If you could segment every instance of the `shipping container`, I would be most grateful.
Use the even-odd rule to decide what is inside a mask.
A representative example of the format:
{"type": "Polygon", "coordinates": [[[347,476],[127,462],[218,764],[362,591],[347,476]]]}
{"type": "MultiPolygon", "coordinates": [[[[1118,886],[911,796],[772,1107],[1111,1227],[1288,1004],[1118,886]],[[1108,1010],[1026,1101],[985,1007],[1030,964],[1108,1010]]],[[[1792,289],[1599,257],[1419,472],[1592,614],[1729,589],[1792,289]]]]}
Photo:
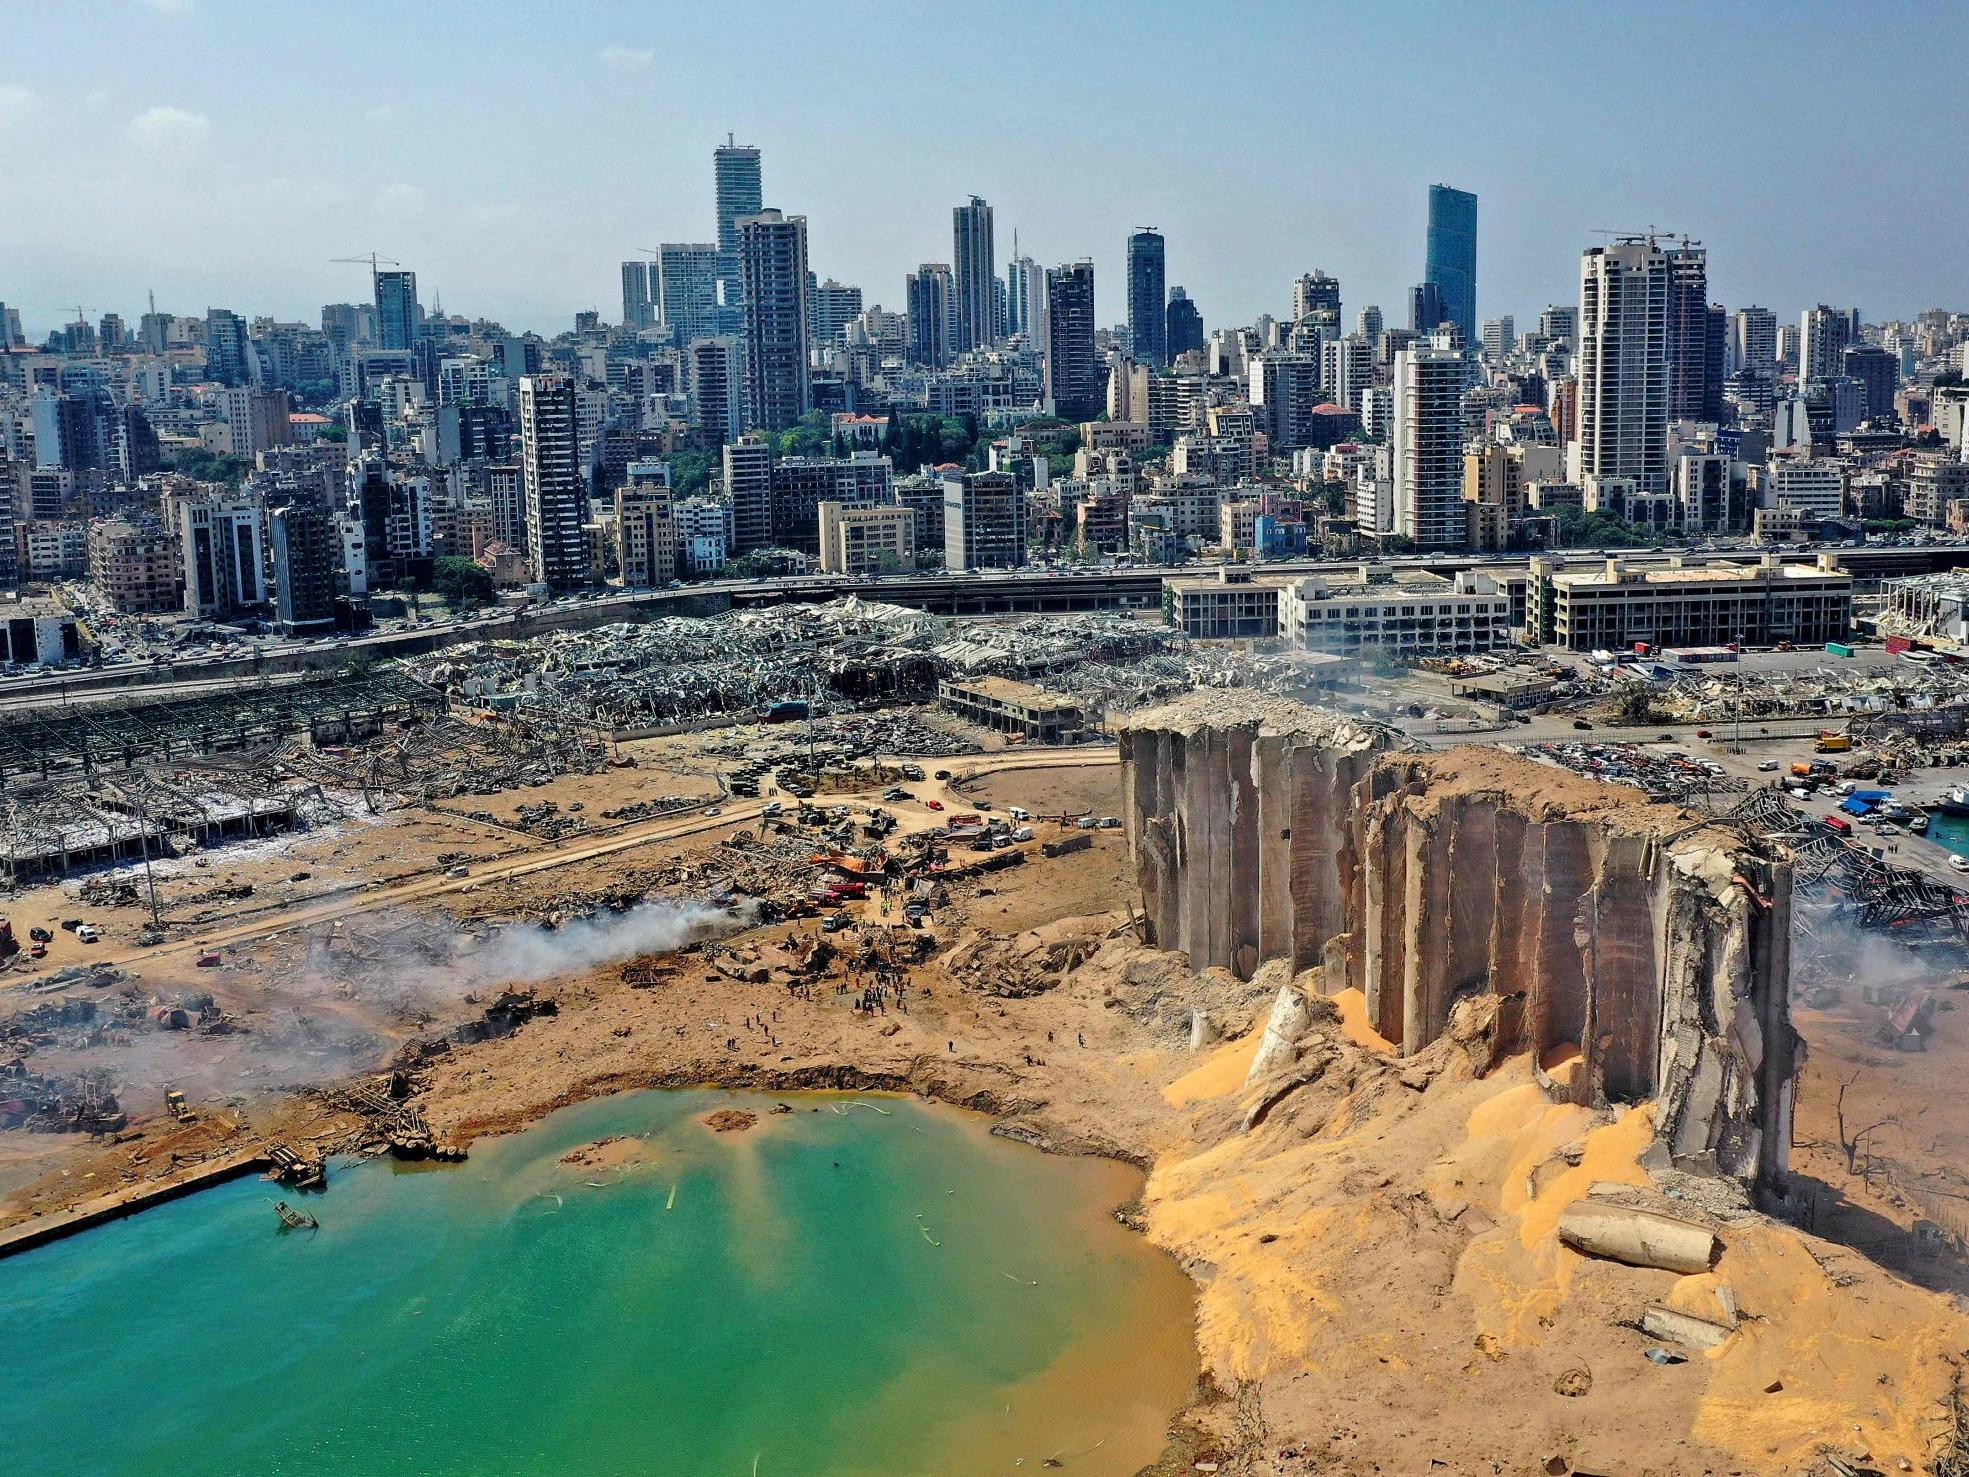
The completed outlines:
{"type": "Polygon", "coordinates": [[[1824,648],[1827,653],[1844,658],[1854,657],[1854,649],[1850,644],[1834,641],[1825,642],[1824,648]]]}

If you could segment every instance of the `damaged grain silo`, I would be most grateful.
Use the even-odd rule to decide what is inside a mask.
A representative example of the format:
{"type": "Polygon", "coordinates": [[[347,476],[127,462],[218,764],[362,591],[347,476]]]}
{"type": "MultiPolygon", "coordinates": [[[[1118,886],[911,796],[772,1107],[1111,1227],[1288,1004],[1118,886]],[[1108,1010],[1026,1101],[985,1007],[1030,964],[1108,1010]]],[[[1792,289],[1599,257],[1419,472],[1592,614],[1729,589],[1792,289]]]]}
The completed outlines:
{"type": "Polygon", "coordinates": [[[1798,1046],[1788,1010],[1791,867],[1783,853],[1685,811],[1491,747],[1406,752],[1389,731],[1326,712],[1246,694],[1208,692],[1138,714],[1121,727],[1125,807],[1147,921],[1160,945],[1247,977],[1266,959],[1322,968],[1323,989],[1360,988],[1375,1030],[1411,1053],[1443,1034],[1453,1002],[1470,993],[1497,995],[1502,1049],[1531,1052],[1553,1097],[1594,1104],[1654,1100],[1660,1137],[1679,1166],[1771,1181],[1785,1169],[1798,1046]]]}

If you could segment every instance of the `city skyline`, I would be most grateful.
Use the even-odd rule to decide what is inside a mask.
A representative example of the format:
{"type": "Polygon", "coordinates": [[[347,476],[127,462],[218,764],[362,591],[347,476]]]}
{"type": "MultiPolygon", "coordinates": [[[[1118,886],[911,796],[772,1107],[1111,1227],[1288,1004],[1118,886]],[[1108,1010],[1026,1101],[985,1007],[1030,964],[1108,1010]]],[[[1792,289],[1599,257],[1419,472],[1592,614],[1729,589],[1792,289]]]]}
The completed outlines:
{"type": "MultiPolygon", "coordinates": [[[[1878,115],[1869,87],[1914,93],[1933,52],[1884,40],[1887,28],[1829,9],[1797,40],[1760,5],[1721,17],[1683,8],[1557,27],[1535,8],[1507,37],[1463,14],[1437,16],[1401,55],[1412,88],[1372,89],[1350,110],[1254,88],[1199,132],[1121,88],[1125,62],[1180,38],[1152,6],[1137,27],[1102,30],[1102,9],[1080,14],[1034,66],[955,85],[964,99],[1005,105],[943,109],[882,141],[880,169],[840,169],[842,138],[867,151],[866,100],[838,78],[822,85],[756,45],[764,25],[794,53],[809,19],[770,5],[740,24],[600,5],[545,34],[540,19],[507,9],[411,17],[326,116],[292,114],[291,54],[269,44],[232,0],[19,13],[14,63],[0,74],[0,141],[16,164],[13,198],[45,202],[0,221],[0,287],[36,337],[85,308],[134,316],[151,289],[165,310],[194,315],[211,306],[312,322],[323,303],[363,300],[362,270],[330,260],[375,248],[416,272],[424,302],[552,334],[589,306],[617,316],[620,263],[651,242],[715,239],[710,150],[729,133],[764,154],[763,206],[808,217],[814,272],[862,287],[866,303],[900,308],[906,272],[949,256],[949,211],[976,193],[1043,267],[1090,256],[1096,265],[1098,323],[1125,322],[1126,238],[1140,220],[1155,220],[1168,243],[1167,273],[1215,325],[1286,313],[1293,278],[1317,266],[1339,277],[1348,316],[1371,302],[1396,323],[1425,267],[1427,186],[1445,181],[1481,198],[1476,315],[1530,317],[1575,293],[1578,254],[1605,230],[1660,227],[1707,243],[1716,301],[1770,306],[1783,322],[1817,301],[1856,302],[1876,320],[1948,302],[1950,263],[1913,243],[1960,233],[1969,204],[1926,181],[1913,157],[1840,120],[1878,115]],[[1740,45],[1776,69],[1837,48],[1848,87],[1825,100],[1811,151],[1719,148],[1731,125],[1769,122],[1721,67],[1693,78],[1676,27],[1692,25],[1719,54],[1740,45]],[[1282,123],[1318,118],[1323,138],[1315,169],[1234,144],[1244,111],[1264,106],[1282,123]],[[1631,58],[1631,76],[1594,83],[1599,109],[1548,127],[1584,85],[1563,70],[1612,45],[1631,58]],[[442,43],[474,81],[469,101],[417,64],[420,52],[442,43]],[[1113,48],[1073,70],[1055,54],[1099,33],[1113,48]],[[1467,84],[1502,45],[1511,55],[1482,99],[1467,84]],[[1489,103],[1495,129],[1444,127],[1453,112],[1489,103]],[[525,84],[530,110],[500,110],[501,88],[525,84]],[[1622,111],[1647,103],[1651,127],[1632,139],[1622,111]],[[1430,89],[1452,73],[1466,79],[1461,104],[1430,89]],[[1075,129],[1075,120],[1105,111],[1117,126],[1075,129]],[[1843,180],[1866,181],[1866,199],[1841,200],[1843,180]],[[1691,169],[1688,156],[1751,162],[1691,169]],[[91,26],[87,9],[113,15],[116,27],[91,26]],[[1539,74],[1536,97],[1510,79],[1539,74]]],[[[1259,9],[1171,50],[1204,76],[1210,57],[1249,45],[1254,56],[1312,32],[1339,56],[1383,43],[1404,16],[1259,9]]],[[[350,38],[311,34],[305,64],[335,71],[350,38]]],[[[1908,37],[1943,7],[1901,6],[1908,37]]],[[[356,4],[347,31],[362,37],[382,10],[356,4]]],[[[898,43],[878,27],[866,34],[874,63],[898,43]]]]}

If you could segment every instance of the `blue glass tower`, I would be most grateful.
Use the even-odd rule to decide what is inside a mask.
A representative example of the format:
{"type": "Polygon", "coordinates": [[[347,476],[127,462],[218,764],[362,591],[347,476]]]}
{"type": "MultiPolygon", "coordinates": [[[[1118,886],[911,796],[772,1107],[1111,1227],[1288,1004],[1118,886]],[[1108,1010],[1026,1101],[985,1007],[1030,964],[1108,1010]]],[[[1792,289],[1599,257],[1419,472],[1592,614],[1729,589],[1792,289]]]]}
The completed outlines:
{"type": "Polygon", "coordinates": [[[1476,293],[1477,195],[1440,184],[1430,186],[1425,281],[1438,287],[1444,317],[1460,327],[1465,345],[1479,342],[1475,300],[1476,293]]]}

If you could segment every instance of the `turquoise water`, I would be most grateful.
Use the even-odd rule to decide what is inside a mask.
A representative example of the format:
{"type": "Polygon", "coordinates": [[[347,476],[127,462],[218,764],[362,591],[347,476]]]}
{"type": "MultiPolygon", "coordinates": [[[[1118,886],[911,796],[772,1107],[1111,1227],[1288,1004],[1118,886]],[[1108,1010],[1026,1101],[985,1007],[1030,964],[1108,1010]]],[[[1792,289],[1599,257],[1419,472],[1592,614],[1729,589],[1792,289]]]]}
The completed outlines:
{"type": "Polygon", "coordinates": [[[300,1201],[322,1220],[319,1232],[279,1230],[262,1181],[239,1181],[0,1263],[0,1452],[18,1473],[749,1474],[762,1477],[1003,1472],[1065,1451],[1070,1471],[1128,1473],[1151,1459],[1195,1375],[1188,1286],[1178,1270],[1107,1213],[1135,1187],[1131,1171],[1108,1163],[1053,1158],[987,1135],[974,1117],[900,1100],[806,1096],[745,1134],[712,1135],[698,1116],[729,1104],[764,1113],[775,1099],[689,1092],[630,1094],[564,1109],[528,1133],[479,1143],[464,1166],[409,1169],[378,1161],[341,1169],[327,1193],[300,1201]],[[616,1134],[641,1135],[633,1162],[597,1168],[559,1162],[567,1151],[616,1134]]]}
{"type": "Polygon", "coordinates": [[[1949,816],[1936,812],[1930,812],[1931,822],[1925,838],[1953,852],[1969,854],[1969,818],[1949,816]]]}

